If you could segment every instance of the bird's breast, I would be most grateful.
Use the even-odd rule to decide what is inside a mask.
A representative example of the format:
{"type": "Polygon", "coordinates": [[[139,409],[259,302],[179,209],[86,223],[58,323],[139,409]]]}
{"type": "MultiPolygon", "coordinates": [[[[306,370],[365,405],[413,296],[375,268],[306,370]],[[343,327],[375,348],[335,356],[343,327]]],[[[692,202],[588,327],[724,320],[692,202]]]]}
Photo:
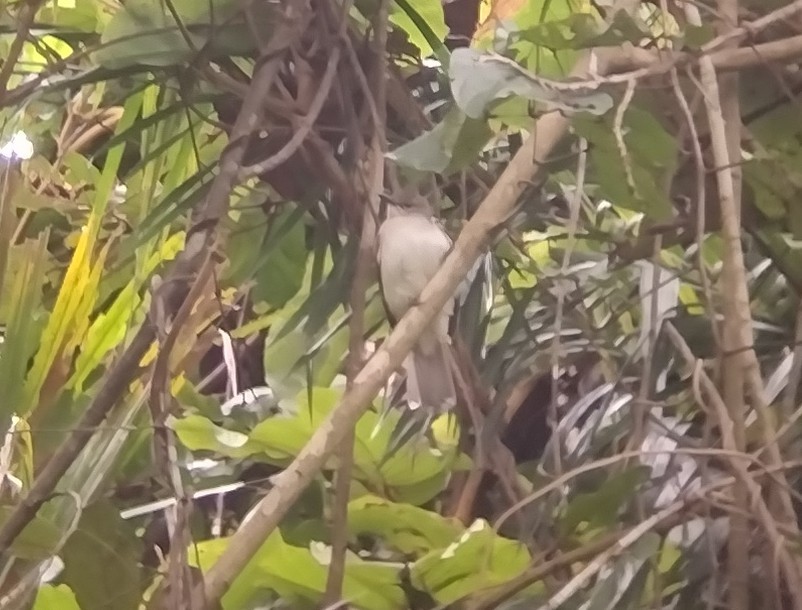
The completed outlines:
{"type": "Polygon", "coordinates": [[[451,246],[451,241],[447,234],[432,220],[421,216],[402,216],[388,219],[382,225],[379,232],[379,260],[382,285],[385,301],[393,316],[400,317],[415,303],[423,289],[438,270],[451,246]]]}

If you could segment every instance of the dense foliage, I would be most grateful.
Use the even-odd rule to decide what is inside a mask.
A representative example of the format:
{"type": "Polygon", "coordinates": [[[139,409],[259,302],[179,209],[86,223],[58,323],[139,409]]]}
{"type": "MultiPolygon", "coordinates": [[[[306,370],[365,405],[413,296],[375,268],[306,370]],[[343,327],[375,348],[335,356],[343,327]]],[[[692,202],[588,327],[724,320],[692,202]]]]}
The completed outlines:
{"type": "Polygon", "coordinates": [[[62,609],[201,608],[241,609],[331,607],[339,600],[365,610],[417,608],[802,608],[802,558],[799,554],[799,388],[802,375],[802,207],[793,203],[800,192],[802,3],[782,0],[647,1],[311,0],[22,0],[0,3],[0,428],[0,608],[62,609]],[[386,319],[373,268],[375,214],[401,184],[415,184],[434,201],[456,242],[453,254],[422,306],[392,331],[386,319]],[[490,252],[458,313],[455,346],[462,375],[458,407],[409,435],[410,412],[382,388],[424,321],[427,303],[448,298],[481,251],[490,252]]]}

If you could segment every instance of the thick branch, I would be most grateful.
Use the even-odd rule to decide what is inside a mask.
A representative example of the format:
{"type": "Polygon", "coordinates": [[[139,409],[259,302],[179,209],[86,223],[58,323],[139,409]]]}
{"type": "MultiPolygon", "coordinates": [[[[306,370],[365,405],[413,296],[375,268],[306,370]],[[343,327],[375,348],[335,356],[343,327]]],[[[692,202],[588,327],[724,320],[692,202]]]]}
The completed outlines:
{"type": "MultiPolygon", "coordinates": [[[[740,134],[741,125],[736,88],[725,81],[721,92],[713,64],[709,56],[700,59],[700,73],[710,130],[719,193],[724,249],[722,278],[725,316],[723,334],[725,357],[724,397],[733,425],[734,442],[738,451],[743,451],[745,446],[745,387],[749,387],[755,408],[761,416],[768,443],[774,438],[773,424],[766,412],[763,385],[753,345],[753,327],[741,239],[739,175],[733,170],[739,160],[730,157],[740,154],[740,139],[731,134],[740,134]],[[722,100],[722,91],[727,97],[722,100]]],[[[750,608],[748,588],[749,569],[748,560],[749,536],[745,515],[739,514],[731,518],[729,557],[732,581],[730,585],[730,608],[750,608]]],[[[781,565],[796,608],[800,608],[800,567],[787,556],[781,565]]],[[[773,488],[781,499],[779,514],[787,526],[792,511],[784,476],[777,474],[786,489],[773,488]]],[[[735,488],[735,500],[742,511],[748,511],[748,484],[744,482],[735,488]]],[[[701,19],[695,6],[688,4],[685,9],[689,22],[701,26],[701,19]]],[[[722,11],[732,20],[737,19],[737,6],[732,1],[723,4],[722,11]]],[[[783,461],[773,444],[769,462],[775,466],[783,461]]],[[[770,521],[767,533],[770,537],[775,525],[770,521]]],[[[737,39],[732,36],[723,36],[731,40],[737,39]]]]}

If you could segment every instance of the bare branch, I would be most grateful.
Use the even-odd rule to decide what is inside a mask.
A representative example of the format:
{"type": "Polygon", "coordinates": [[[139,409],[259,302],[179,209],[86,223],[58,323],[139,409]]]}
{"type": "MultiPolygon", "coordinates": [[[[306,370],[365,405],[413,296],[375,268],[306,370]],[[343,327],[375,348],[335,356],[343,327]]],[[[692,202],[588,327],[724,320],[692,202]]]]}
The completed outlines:
{"type": "MultiPolygon", "coordinates": [[[[362,175],[366,197],[362,206],[362,229],[350,297],[351,311],[347,380],[350,387],[364,363],[364,319],[367,289],[375,272],[376,240],[376,218],[380,196],[383,190],[384,166],[384,154],[386,150],[385,124],[386,40],[388,11],[386,0],[382,0],[375,17],[373,48],[375,65],[373,80],[375,97],[368,88],[366,93],[373,120],[372,145],[368,154],[368,163],[362,175]]],[[[350,497],[355,433],[352,426],[339,449],[339,463],[335,478],[335,493],[332,513],[331,540],[332,551],[323,603],[324,607],[331,607],[341,601],[343,583],[345,574],[348,537],[348,505],[350,497]]],[[[361,138],[358,132],[353,137],[361,138]]]]}
{"type": "Polygon", "coordinates": [[[20,56],[37,12],[44,2],[44,0],[26,0],[22,5],[17,16],[17,29],[15,37],[9,48],[8,54],[0,68],[0,101],[5,97],[9,80],[20,56]]]}

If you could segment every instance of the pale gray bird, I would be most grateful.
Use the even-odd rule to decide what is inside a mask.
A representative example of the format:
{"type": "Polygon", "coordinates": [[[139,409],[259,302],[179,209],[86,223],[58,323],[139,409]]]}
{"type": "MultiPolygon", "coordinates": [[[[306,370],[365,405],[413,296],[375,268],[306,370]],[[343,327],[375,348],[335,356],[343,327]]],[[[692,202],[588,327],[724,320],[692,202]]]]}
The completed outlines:
{"type": "MultiPolygon", "coordinates": [[[[389,205],[386,219],[380,226],[378,236],[378,253],[381,289],[391,322],[396,322],[416,303],[423,289],[438,270],[452,246],[452,241],[441,225],[433,216],[428,202],[421,196],[406,197],[403,206],[389,205]]],[[[449,334],[449,321],[454,312],[454,300],[452,297],[424,331],[404,363],[407,380],[407,398],[411,410],[422,406],[440,412],[453,408],[456,403],[456,394],[452,370],[451,341],[449,334]]]]}

